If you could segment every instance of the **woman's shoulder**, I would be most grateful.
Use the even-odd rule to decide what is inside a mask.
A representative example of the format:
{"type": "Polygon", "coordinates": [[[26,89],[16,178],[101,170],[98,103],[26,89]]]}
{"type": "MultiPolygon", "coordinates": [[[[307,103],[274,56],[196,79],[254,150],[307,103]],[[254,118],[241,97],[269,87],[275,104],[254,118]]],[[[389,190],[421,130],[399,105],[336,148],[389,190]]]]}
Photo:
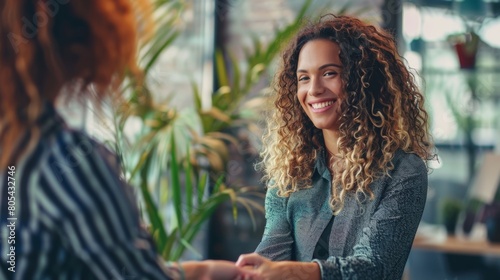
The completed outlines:
{"type": "Polygon", "coordinates": [[[37,121],[35,130],[39,131],[35,148],[28,154],[24,158],[25,161],[31,162],[34,168],[41,168],[55,165],[59,168],[62,164],[66,168],[75,168],[85,161],[95,158],[104,159],[108,164],[112,164],[114,167],[118,167],[118,161],[116,156],[104,146],[90,136],[85,131],[70,127],[61,116],[52,104],[45,104],[44,109],[37,121]]]}
{"type": "Polygon", "coordinates": [[[42,130],[37,146],[33,151],[25,160],[29,161],[32,168],[32,172],[40,173],[53,177],[58,181],[62,181],[67,176],[77,174],[85,174],[83,176],[91,176],[93,172],[102,173],[119,172],[120,167],[118,157],[112,152],[89,135],[84,131],[71,128],[67,126],[64,122],[60,122],[49,130],[42,130]]]}
{"type": "Polygon", "coordinates": [[[426,164],[423,159],[418,156],[418,155],[414,153],[406,152],[400,148],[396,152],[392,160],[392,165],[393,163],[394,168],[391,172],[391,176],[398,176],[405,177],[417,175],[423,175],[427,176],[427,168],[426,164]]]}

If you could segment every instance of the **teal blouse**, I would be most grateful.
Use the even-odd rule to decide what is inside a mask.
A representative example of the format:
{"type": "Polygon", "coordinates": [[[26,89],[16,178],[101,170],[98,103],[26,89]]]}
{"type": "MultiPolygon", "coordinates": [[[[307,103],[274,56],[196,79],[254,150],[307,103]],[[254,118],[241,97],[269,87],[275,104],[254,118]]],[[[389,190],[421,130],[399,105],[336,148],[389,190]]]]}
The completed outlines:
{"type": "Polygon", "coordinates": [[[262,240],[256,249],[257,253],[272,260],[314,261],[320,265],[322,279],[401,279],[417,228],[425,205],[428,182],[427,169],[424,162],[417,155],[398,151],[393,158],[394,169],[389,172],[390,176],[384,176],[373,182],[370,186],[376,197],[372,200],[366,199],[364,203],[358,203],[354,195],[347,196],[343,210],[335,217],[329,236],[329,257],[325,260],[313,259],[313,254],[322,234],[332,217],[332,212],[329,206],[329,199],[331,195],[331,175],[325,164],[325,156],[320,152],[314,168],[311,188],[292,193],[289,197],[278,197],[276,188],[270,188],[266,195],[266,226],[262,240]]]}

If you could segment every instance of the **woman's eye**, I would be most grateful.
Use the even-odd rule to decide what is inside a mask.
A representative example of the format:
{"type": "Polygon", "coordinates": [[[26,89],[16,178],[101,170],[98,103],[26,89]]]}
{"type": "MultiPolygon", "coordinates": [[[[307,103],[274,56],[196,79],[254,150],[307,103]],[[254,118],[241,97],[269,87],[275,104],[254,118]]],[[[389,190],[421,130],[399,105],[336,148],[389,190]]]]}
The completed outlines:
{"type": "Polygon", "coordinates": [[[332,76],[338,74],[335,72],[327,72],[323,75],[326,76],[332,76]]]}
{"type": "Polygon", "coordinates": [[[306,76],[301,76],[303,77],[299,77],[298,80],[299,81],[303,81],[308,79],[308,77],[306,76]]]}

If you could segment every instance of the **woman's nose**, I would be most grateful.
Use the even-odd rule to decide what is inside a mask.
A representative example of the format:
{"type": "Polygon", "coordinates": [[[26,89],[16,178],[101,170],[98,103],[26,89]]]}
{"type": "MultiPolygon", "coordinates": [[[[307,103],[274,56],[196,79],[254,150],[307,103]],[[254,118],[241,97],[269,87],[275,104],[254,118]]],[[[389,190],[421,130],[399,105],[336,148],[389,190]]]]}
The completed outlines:
{"type": "Polygon", "coordinates": [[[325,89],[325,88],[321,80],[319,79],[313,78],[315,79],[311,79],[310,87],[309,90],[308,94],[312,96],[316,96],[323,93],[325,89]]]}

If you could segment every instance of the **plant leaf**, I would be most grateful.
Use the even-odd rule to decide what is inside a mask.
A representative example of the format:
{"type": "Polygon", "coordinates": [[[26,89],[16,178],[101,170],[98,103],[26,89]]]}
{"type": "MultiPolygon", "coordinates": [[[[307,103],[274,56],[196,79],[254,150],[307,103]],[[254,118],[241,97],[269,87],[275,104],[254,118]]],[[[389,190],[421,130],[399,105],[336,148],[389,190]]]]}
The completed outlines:
{"type": "Polygon", "coordinates": [[[171,158],[170,165],[172,184],[171,182],[172,194],[173,192],[172,202],[175,210],[175,214],[177,219],[178,227],[181,228],[183,227],[182,208],[182,198],[181,193],[182,189],[183,189],[179,179],[179,168],[176,155],[176,146],[174,136],[172,133],[171,138],[171,150],[170,154],[171,158]]]}

